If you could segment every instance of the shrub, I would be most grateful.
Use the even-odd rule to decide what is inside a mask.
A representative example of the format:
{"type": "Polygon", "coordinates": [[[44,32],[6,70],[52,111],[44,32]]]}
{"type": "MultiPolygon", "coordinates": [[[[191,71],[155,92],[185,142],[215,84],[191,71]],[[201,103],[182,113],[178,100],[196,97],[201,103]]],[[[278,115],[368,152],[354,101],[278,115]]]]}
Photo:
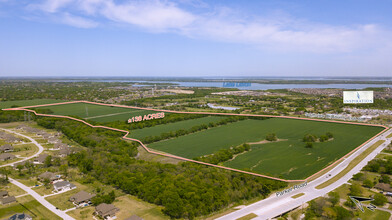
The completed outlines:
{"type": "Polygon", "coordinates": [[[307,142],[305,146],[307,148],[313,148],[313,143],[309,142],[307,142]]]}
{"type": "Polygon", "coordinates": [[[271,133],[266,135],[266,140],[271,141],[277,141],[277,137],[275,133],[271,133]]]}

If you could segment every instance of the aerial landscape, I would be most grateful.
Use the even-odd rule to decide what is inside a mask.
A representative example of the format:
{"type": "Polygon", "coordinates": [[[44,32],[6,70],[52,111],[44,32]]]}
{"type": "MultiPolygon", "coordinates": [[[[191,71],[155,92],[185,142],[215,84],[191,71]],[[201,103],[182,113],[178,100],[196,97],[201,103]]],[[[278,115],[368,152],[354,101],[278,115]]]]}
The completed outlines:
{"type": "Polygon", "coordinates": [[[0,0],[0,148],[0,219],[21,220],[91,219],[148,220],[174,219],[261,220],[365,219],[392,220],[392,66],[390,60],[392,53],[392,5],[390,1],[316,1],[312,2],[279,0],[251,1],[165,0],[52,0],[22,1],[0,0]]]}

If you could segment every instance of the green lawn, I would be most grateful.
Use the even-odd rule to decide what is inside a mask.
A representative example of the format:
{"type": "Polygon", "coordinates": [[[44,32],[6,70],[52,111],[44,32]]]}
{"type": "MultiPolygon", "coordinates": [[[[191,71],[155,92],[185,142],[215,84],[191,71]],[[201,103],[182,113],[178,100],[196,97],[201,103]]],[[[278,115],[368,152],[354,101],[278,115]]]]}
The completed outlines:
{"type": "Polygon", "coordinates": [[[156,136],[166,132],[176,131],[181,129],[185,129],[185,130],[189,129],[194,126],[203,124],[207,124],[211,122],[216,122],[223,119],[223,117],[215,116],[207,116],[209,117],[204,117],[200,118],[181,121],[173,123],[164,124],[146,128],[134,130],[131,131],[130,135],[127,136],[129,137],[139,139],[141,139],[148,136],[156,136]]]}
{"type": "Polygon", "coordinates": [[[76,116],[90,120],[100,122],[109,122],[118,120],[123,121],[127,120],[132,117],[141,115],[141,116],[152,113],[156,113],[156,111],[152,111],[136,109],[106,106],[93,104],[79,103],[74,103],[72,104],[68,104],[52,106],[41,107],[36,109],[49,109],[53,111],[52,115],[53,114],[57,115],[76,116]]]}
{"type": "Polygon", "coordinates": [[[150,144],[148,147],[161,151],[188,158],[192,158],[213,153],[220,149],[224,149],[244,143],[262,141],[268,133],[276,133],[279,139],[289,139],[286,141],[256,145],[252,145],[251,151],[238,156],[233,160],[225,163],[224,165],[235,168],[276,176],[281,176],[285,178],[292,179],[305,178],[316,172],[332,162],[346,154],[382,130],[384,128],[365,126],[311,121],[288,119],[275,118],[266,120],[246,120],[237,122],[191,134],[174,139],[167,140],[150,144]],[[315,143],[312,149],[305,148],[301,138],[308,133],[319,135],[325,134],[328,131],[333,133],[334,137],[332,141],[321,143],[315,143]]]}
{"type": "Polygon", "coordinates": [[[7,108],[9,108],[13,106],[20,106],[18,107],[37,105],[45,104],[49,104],[56,103],[65,102],[64,100],[46,99],[35,99],[31,100],[27,100],[9,101],[1,101],[0,104],[0,109],[7,108]]]}
{"type": "Polygon", "coordinates": [[[388,220],[390,218],[391,214],[388,212],[379,210],[375,210],[374,212],[371,211],[366,209],[365,212],[358,211],[356,212],[360,214],[357,216],[361,219],[371,219],[384,220],[388,220]]]}
{"type": "Polygon", "coordinates": [[[42,220],[53,220],[62,219],[43,206],[31,196],[24,196],[22,197],[17,198],[18,203],[13,203],[8,205],[0,206],[0,218],[2,219],[7,218],[14,214],[19,213],[23,213],[23,212],[30,215],[33,219],[42,220]]]}

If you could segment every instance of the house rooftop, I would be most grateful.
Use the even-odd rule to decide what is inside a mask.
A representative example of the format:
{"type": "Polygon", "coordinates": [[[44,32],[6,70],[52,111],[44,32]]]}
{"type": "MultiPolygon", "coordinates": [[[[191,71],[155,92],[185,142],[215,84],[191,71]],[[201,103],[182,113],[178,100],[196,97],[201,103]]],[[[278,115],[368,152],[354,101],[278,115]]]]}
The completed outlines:
{"type": "Polygon", "coordinates": [[[31,219],[33,218],[29,215],[24,213],[17,213],[8,218],[8,220],[20,220],[31,219]]]}
{"type": "Polygon", "coordinates": [[[11,159],[15,158],[15,155],[8,153],[2,153],[4,154],[0,154],[0,160],[11,159]]]}
{"type": "Polygon", "coordinates": [[[54,183],[54,186],[57,188],[63,187],[69,185],[72,187],[75,187],[75,185],[71,183],[70,183],[67,181],[62,181],[54,183]]]}
{"type": "Polygon", "coordinates": [[[119,209],[115,207],[115,206],[111,204],[102,203],[100,204],[95,208],[98,213],[103,217],[109,215],[114,215],[115,213],[115,212],[119,211],[119,209]]]}
{"type": "Polygon", "coordinates": [[[81,191],[77,193],[70,197],[70,200],[76,202],[74,203],[79,203],[90,200],[92,198],[96,195],[95,194],[91,194],[84,191],[81,191]]]}

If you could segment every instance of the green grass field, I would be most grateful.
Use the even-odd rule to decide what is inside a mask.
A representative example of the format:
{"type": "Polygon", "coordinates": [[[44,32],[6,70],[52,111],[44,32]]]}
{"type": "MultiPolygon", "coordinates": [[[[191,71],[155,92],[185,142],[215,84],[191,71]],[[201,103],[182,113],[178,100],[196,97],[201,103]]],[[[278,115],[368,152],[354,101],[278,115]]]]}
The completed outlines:
{"type": "Polygon", "coordinates": [[[46,99],[35,99],[31,100],[26,100],[8,101],[1,101],[0,104],[0,109],[7,108],[9,108],[13,106],[23,107],[24,106],[30,106],[34,105],[49,104],[56,103],[65,102],[64,100],[46,99]]]}
{"type": "MultiPolygon", "coordinates": [[[[265,120],[248,119],[182,136],[149,144],[149,148],[191,159],[197,157],[211,154],[221,149],[225,149],[245,143],[262,141],[268,133],[276,133],[279,139],[286,139],[283,141],[251,145],[251,151],[239,155],[232,160],[224,162],[223,166],[289,179],[303,179],[315,173],[343,156],[382,130],[383,128],[377,127],[313,121],[278,118],[273,118],[265,120]],[[313,148],[305,148],[305,143],[301,141],[305,134],[323,135],[327,132],[332,132],[335,138],[327,142],[315,142],[313,148]]],[[[51,109],[54,114],[76,116],[100,122],[107,122],[119,120],[125,121],[133,116],[148,114],[156,111],[150,111],[81,103],[42,107],[51,109]]],[[[139,139],[181,129],[187,129],[199,124],[205,124],[218,120],[225,116],[210,116],[207,117],[176,122],[131,131],[130,137],[139,139]]]]}
{"type": "Polygon", "coordinates": [[[50,114],[60,115],[73,116],[77,116],[89,120],[100,122],[123,121],[125,121],[134,116],[144,115],[152,113],[156,113],[156,111],[152,111],[136,109],[106,106],[100,105],[81,103],[75,103],[71,104],[67,104],[54,106],[48,106],[37,108],[38,109],[49,109],[54,112],[50,114]]]}
{"type": "Polygon", "coordinates": [[[279,139],[288,139],[287,141],[275,142],[264,144],[252,145],[251,151],[245,153],[238,156],[233,160],[224,163],[225,166],[275,176],[280,176],[289,179],[300,179],[305,178],[318,171],[337,159],[343,156],[382,130],[380,127],[375,127],[301,120],[275,118],[266,120],[245,120],[206,130],[177,138],[154,143],[147,146],[150,148],[176,155],[188,158],[193,158],[213,153],[221,149],[226,149],[232,146],[236,146],[244,143],[255,142],[263,140],[268,133],[276,133],[279,139]],[[328,131],[333,133],[334,137],[332,141],[321,143],[314,143],[313,149],[305,148],[301,138],[308,133],[319,135],[325,134],[328,131]]]}
{"type": "Polygon", "coordinates": [[[19,213],[23,213],[23,212],[30,215],[33,219],[46,220],[53,220],[62,219],[56,215],[42,205],[31,196],[27,195],[29,196],[25,196],[17,198],[18,203],[13,203],[8,205],[4,205],[0,207],[0,218],[4,219],[9,217],[14,214],[19,213]]]}
{"type": "Polygon", "coordinates": [[[194,119],[181,121],[173,123],[164,124],[146,128],[134,130],[131,131],[130,135],[127,136],[129,137],[139,139],[141,139],[147,136],[156,136],[166,132],[176,131],[182,129],[189,129],[194,126],[202,124],[207,124],[211,122],[216,122],[224,118],[225,117],[215,116],[207,116],[209,117],[205,117],[194,119]]]}

